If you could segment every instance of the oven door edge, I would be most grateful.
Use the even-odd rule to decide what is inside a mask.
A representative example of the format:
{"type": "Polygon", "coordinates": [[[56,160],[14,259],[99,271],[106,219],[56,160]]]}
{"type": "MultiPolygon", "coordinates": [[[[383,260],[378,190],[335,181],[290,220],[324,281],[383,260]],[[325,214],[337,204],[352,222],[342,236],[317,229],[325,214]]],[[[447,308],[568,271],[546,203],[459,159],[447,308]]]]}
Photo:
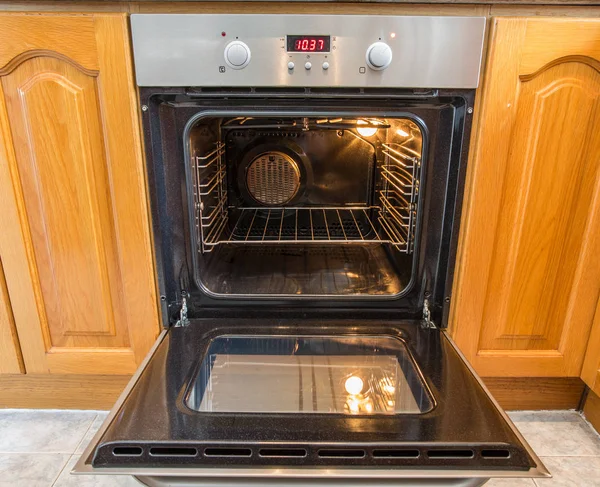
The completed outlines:
{"type": "Polygon", "coordinates": [[[445,329],[442,333],[454,349],[466,367],[476,380],[489,398],[499,413],[503,418],[517,438],[518,438],[525,448],[527,452],[536,464],[536,468],[531,470],[530,472],[536,471],[538,475],[535,477],[551,477],[551,474],[544,465],[541,460],[528,443],[510,418],[491,393],[477,373],[447,332],[445,329]]]}
{"type": "Polygon", "coordinates": [[[169,329],[163,329],[140,365],[115,403],[107,417],[100,428],[86,447],[84,451],[75,465],[71,473],[76,474],[83,474],[98,473],[97,469],[94,469],[91,464],[85,462],[90,455],[102,437],[102,436],[125,401],[148,365],[151,361],[156,351],[169,331],[169,329]]]}

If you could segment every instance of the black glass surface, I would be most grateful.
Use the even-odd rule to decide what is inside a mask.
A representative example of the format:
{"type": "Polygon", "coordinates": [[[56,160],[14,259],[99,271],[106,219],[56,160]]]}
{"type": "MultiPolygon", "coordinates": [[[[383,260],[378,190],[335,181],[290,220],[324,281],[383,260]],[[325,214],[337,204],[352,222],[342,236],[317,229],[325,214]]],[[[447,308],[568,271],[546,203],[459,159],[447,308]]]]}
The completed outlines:
{"type": "MultiPolygon", "coordinates": [[[[471,469],[484,468],[526,469],[535,465],[503,417],[440,330],[421,328],[418,321],[391,322],[374,320],[372,310],[366,315],[358,313],[353,319],[310,321],[304,318],[276,317],[279,313],[274,309],[270,319],[253,319],[231,312],[229,317],[194,319],[188,327],[171,328],[133,389],[100,439],[94,455],[88,459],[95,467],[142,466],[278,466],[308,465],[329,467],[337,465],[368,466],[372,468],[436,467],[471,469]],[[380,348],[382,356],[397,354],[403,346],[415,364],[415,369],[429,394],[432,408],[422,412],[387,414],[355,414],[306,411],[299,412],[197,411],[203,397],[193,398],[197,380],[210,347],[225,336],[246,337],[250,335],[276,337],[259,352],[272,354],[275,344],[290,346],[290,337],[296,337],[300,348],[309,346],[311,354],[326,354],[333,345],[330,336],[350,343],[354,340],[380,348]],[[302,457],[263,455],[265,449],[300,450],[305,452],[302,457]],[[394,344],[391,353],[384,340],[378,345],[370,341],[374,336],[389,337],[394,344]],[[127,456],[114,453],[133,446],[138,454],[127,456]],[[159,447],[175,453],[157,456],[152,454],[159,447]],[[176,455],[180,448],[189,448],[190,455],[176,455]],[[499,456],[482,455],[489,450],[499,450],[499,456]],[[406,454],[407,450],[418,454],[406,457],[384,456],[406,454]]],[[[234,341],[229,351],[248,350],[241,337],[242,342],[234,341]]],[[[362,345],[355,352],[365,353],[362,345]]],[[[348,350],[352,348],[346,345],[338,348],[348,350]]],[[[308,406],[313,402],[310,392],[308,406]]]]}

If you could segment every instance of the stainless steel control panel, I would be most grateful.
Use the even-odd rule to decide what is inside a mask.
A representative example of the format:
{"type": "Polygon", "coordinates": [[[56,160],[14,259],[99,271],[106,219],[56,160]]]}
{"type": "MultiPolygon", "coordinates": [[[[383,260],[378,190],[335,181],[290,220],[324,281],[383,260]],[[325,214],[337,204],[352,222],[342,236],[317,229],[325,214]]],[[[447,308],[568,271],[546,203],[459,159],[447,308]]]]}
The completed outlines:
{"type": "Polygon", "coordinates": [[[136,76],[138,86],[215,86],[382,87],[427,88],[474,88],[478,86],[486,18],[480,17],[314,15],[228,15],[180,14],[133,14],[131,18],[136,76]]]}

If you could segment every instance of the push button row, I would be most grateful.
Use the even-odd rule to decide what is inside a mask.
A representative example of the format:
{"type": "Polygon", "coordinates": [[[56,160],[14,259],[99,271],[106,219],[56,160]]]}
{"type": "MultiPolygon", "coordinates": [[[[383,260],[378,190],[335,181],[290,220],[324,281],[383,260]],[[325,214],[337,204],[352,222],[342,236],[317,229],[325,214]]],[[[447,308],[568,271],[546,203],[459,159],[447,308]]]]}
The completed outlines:
{"type": "MultiPolygon", "coordinates": [[[[287,66],[289,71],[294,70],[295,66],[295,62],[290,61],[287,66]]],[[[307,61],[304,66],[306,70],[311,70],[312,68],[312,63],[309,61],[307,61]]],[[[322,63],[322,69],[324,70],[328,70],[330,65],[327,61],[326,61],[322,63]]]]}

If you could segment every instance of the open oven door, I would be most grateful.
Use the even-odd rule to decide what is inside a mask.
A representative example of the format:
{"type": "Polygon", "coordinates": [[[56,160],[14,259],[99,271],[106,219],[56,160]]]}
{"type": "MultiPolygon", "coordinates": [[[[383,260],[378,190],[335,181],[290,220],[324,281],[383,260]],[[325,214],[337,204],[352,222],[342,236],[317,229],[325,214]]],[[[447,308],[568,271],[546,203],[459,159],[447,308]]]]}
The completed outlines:
{"type": "Polygon", "coordinates": [[[491,477],[548,477],[548,472],[443,330],[425,327],[419,320],[394,321],[368,320],[320,321],[311,325],[307,320],[192,319],[189,325],[164,331],[74,469],[74,473],[133,475],[147,485],[201,486],[350,485],[482,485],[491,477]]]}

